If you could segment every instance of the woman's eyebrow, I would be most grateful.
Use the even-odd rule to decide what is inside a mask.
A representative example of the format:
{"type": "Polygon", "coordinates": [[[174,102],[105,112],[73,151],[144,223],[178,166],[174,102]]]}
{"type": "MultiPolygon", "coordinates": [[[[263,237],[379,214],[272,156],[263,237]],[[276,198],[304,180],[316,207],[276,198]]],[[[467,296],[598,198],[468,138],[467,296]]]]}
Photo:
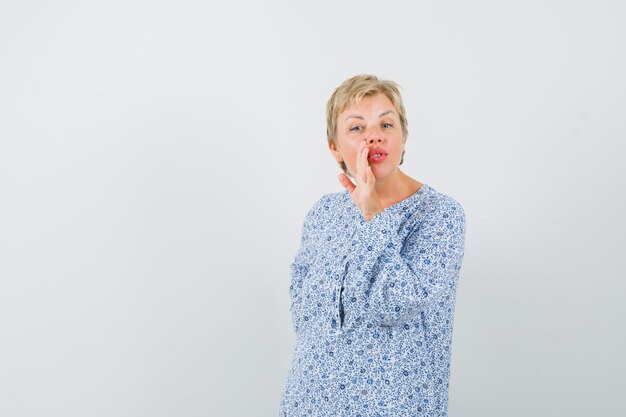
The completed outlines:
{"type": "MultiPolygon", "coordinates": [[[[356,115],[348,115],[345,120],[347,121],[349,118],[353,118],[364,119],[362,116],[356,115]]],[[[389,110],[384,112],[379,115],[379,118],[391,113],[394,114],[396,114],[391,110],[389,110]]]]}

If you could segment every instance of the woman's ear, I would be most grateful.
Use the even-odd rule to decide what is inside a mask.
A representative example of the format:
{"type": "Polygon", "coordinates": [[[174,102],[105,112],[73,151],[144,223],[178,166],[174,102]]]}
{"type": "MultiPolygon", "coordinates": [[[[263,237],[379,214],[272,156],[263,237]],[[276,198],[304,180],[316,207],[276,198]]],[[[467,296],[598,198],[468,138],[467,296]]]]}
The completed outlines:
{"type": "Polygon", "coordinates": [[[334,143],[330,142],[329,143],[329,148],[333,154],[338,163],[343,161],[343,159],[341,155],[335,146],[334,143]]]}

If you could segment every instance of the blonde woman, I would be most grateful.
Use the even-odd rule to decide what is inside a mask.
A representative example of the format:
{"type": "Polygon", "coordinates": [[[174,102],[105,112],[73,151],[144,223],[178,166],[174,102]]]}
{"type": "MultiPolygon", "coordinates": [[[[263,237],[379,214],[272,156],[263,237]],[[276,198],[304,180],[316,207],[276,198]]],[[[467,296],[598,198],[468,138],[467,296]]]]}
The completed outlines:
{"type": "Polygon", "coordinates": [[[465,228],[464,210],[456,200],[410,177],[401,171],[408,132],[406,115],[397,83],[370,75],[360,75],[348,79],[335,90],[327,104],[327,132],[329,149],[343,171],[337,178],[345,190],[323,195],[305,215],[299,249],[291,265],[290,310],[297,339],[292,363],[280,402],[280,416],[447,416],[447,408],[455,296],[464,252],[465,228]]]}

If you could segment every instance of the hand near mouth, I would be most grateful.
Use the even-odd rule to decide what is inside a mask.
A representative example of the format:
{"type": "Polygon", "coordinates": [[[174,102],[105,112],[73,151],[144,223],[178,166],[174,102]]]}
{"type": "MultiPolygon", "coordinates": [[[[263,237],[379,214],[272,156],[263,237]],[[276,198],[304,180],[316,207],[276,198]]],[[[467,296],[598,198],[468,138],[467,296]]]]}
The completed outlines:
{"type": "Polygon", "coordinates": [[[364,141],[360,142],[357,153],[355,178],[357,183],[355,186],[346,174],[343,173],[339,174],[338,178],[341,184],[347,189],[354,204],[360,209],[365,220],[368,221],[378,213],[384,211],[384,208],[375,189],[376,179],[368,162],[368,156],[369,150],[364,141]]]}

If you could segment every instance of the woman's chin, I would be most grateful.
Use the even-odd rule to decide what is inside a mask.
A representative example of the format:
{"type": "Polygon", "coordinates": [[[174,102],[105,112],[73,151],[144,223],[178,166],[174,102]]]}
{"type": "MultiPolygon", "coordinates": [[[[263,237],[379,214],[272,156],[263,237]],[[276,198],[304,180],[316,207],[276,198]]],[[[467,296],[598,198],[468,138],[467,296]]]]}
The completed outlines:
{"type": "Polygon", "coordinates": [[[385,167],[373,165],[374,166],[370,165],[372,172],[376,178],[377,179],[381,179],[386,177],[390,173],[388,169],[385,167]]]}

